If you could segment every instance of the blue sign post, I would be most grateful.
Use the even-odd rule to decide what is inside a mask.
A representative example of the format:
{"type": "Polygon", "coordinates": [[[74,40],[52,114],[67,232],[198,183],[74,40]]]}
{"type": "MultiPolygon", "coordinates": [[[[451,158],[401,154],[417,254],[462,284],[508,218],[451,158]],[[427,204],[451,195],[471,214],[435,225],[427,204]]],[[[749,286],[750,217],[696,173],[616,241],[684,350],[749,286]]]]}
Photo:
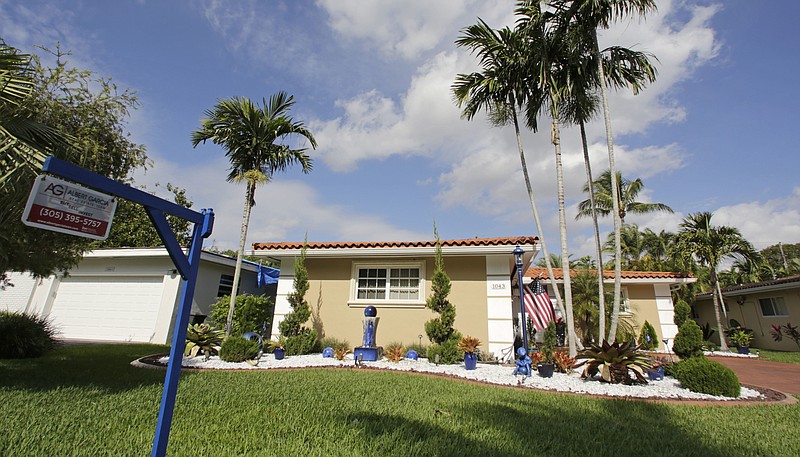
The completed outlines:
{"type": "Polygon", "coordinates": [[[199,268],[203,240],[209,237],[213,229],[214,214],[212,209],[203,209],[197,212],[113,180],[53,157],[47,157],[43,167],[43,171],[143,205],[183,280],[182,294],[174,328],[169,360],[151,455],[153,457],[164,457],[166,453],[173,414],[189,317],[199,268]],[[190,249],[187,257],[167,222],[165,212],[194,223],[190,249]]]}

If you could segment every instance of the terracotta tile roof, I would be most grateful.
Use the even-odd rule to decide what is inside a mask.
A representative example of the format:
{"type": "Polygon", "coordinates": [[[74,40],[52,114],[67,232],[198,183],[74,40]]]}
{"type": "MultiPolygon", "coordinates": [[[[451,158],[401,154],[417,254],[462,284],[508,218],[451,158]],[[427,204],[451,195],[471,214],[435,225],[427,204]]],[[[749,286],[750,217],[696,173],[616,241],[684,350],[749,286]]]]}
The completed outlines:
{"type": "MultiPolygon", "coordinates": [[[[734,293],[739,291],[759,288],[763,287],[778,286],[800,282],[800,275],[797,275],[788,277],[754,283],[751,283],[728,287],[721,289],[723,294],[728,293],[734,293]]],[[[711,297],[711,292],[705,292],[707,293],[697,294],[696,299],[703,299],[711,297]]]]}
{"type": "MultiPolygon", "coordinates": [[[[435,240],[428,240],[426,241],[395,241],[373,242],[307,242],[308,249],[342,249],[365,248],[397,248],[420,247],[435,247],[435,240]]],[[[522,245],[538,244],[538,237],[527,237],[487,238],[477,238],[454,240],[441,240],[442,247],[467,246],[501,246],[521,244],[522,245]]],[[[253,243],[253,250],[291,250],[302,249],[304,242],[278,242],[276,243],[253,243]]]]}
{"type": "MultiPolygon", "coordinates": [[[[690,273],[668,272],[638,271],[621,271],[621,278],[626,279],[662,279],[685,278],[691,278],[694,276],[690,273]]],[[[546,268],[536,268],[528,268],[525,277],[539,277],[543,279],[550,279],[546,268]]],[[[560,268],[554,268],[555,279],[559,280],[563,279],[563,270],[560,268]]],[[[603,270],[604,279],[614,279],[614,270],[603,270]]],[[[578,270],[570,269],[571,276],[576,275],[578,270]]],[[[590,271],[595,272],[595,270],[590,271]]]]}

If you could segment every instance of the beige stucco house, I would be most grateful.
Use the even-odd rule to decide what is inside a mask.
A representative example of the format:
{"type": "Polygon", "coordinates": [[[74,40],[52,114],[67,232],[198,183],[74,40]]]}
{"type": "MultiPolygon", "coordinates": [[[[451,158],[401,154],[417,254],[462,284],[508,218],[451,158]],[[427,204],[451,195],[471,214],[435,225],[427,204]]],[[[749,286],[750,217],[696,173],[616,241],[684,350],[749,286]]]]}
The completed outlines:
{"type": "MultiPolygon", "coordinates": [[[[800,275],[790,277],[755,283],[741,285],[722,289],[725,307],[724,311],[727,315],[720,316],[724,323],[730,325],[730,319],[734,320],[744,327],[752,329],[754,338],[751,347],[782,351],[797,351],[798,347],[791,339],[784,337],[782,342],[775,342],[770,334],[771,325],[784,325],[788,323],[800,327],[800,275]]],[[[716,328],[712,297],[710,293],[697,295],[693,308],[695,320],[702,325],[707,323],[716,328]]],[[[719,343],[719,332],[711,337],[715,342],[719,343]]]]}
{"type": "MultiPolygon", "coordinates": [[[[310,287],[306,297],[312,312],[311,322],[320,335],[345,339],[354,347],[362,341],[362,320],[365,306],[372,305],[376,307],[380,319],[376,334],[376,345],[384,346],[392,342],[409,344],[428,341],[423,324],[436,315],[424,306],[431,293],[431,278],[434,271],[435,241],[413,242],[307,242],[305,265],[308,271],[310,287]]],[[[510,238],[482,238],[441,241],[445,269],[453,284],[449,298],[456,308],[455,328],[465,335],[475,336],[483,342],[482,349],[497,353],[513,344],[513,317],[520,307],[512,299],[512,273],[515,267],[513,251],[518,244],[524,251],[523,260],[526,267],[538,252],[537,237],[514,237],[510,238]]],[[[272,333],[277,336],[279,323],[291,310],[286,296],[293,290],[294,261],[300,256],[304,243],[254,243],[252,254],[279,262],[280,271],[272,333]]]]}

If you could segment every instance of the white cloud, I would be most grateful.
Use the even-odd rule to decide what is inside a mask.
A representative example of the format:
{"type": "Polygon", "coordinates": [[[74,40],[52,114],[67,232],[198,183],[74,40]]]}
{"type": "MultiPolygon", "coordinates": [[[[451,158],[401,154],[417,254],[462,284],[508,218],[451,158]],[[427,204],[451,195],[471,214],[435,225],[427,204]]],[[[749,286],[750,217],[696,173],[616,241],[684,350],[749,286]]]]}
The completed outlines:
{"type": "Polygon", "coordinates": [[[779,242],[792,243],[800,241],[800,187],[795,187],[791,195],[787,197],[764,201],[755,201],[720,207],[714,213],[713,224],[731,226],[738,228],[744,237],[759,250],[779,242]]]}

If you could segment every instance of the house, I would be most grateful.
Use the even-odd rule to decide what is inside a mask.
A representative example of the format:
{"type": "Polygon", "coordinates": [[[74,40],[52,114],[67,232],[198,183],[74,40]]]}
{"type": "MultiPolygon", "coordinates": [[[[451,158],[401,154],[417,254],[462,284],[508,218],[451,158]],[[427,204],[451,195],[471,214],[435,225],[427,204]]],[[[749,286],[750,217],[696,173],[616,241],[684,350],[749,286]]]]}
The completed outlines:
{"type": "MultiPolygon", "coordinates": [[[[721,309],[723,325],[729,324],[734,320],[743,327],[753,329],[753,339],[751,346],[763,349],[782,351],[797,351],[798,347],[792,339],[784,337],[782,342],[775,342],[770,333],[772,325],[784,325],[788,323],[800,327],[800,275],[754,283],[740,285],[721,289],[725,309],[721,309]]],[[[694,316],[700,325],[708,324],[712,327],[716,327],[716,319],[714,313],[713,299],[711,293],[696,295],[693,307],[694,316]]],[[[719,331],[712,336],[712,341],[719,342],[719,331]]]]}
{"type": "MultiPolygon", "coordinates": [[[[16,285],[0,292],[0,310],[34,313],[49,317],[63,339],[160,343],[167,343],[171,337],[181,293],[181,278],[164,248],[125,248],[121,249],[101,249],[85,253],[79,264],[65,275],[60,274],[38,279],[24,273],[11,273],[11,281],[16,285]]],[[[203,250],[191,313],[193,320],[200,320],[209,313],[218,296],[230,294],[236,259],[203,250]]],[[[259,265],[246,261],[242,266],[239,293],[264,294],[266,289],[257,287],[259,265]]]]}
{"type": "MultiPolygon", "coordinates": [[[[434,271],[435,241],[410,242],[307,242],[305,265],[308,271],[309,289],[305,297],[312,312],[310,323],[316,328],[318,335],[343,339],[356,346],[362,342],[362,319],[367,305],[376,306],[379,320],[376,333],[376,344],[381,347],[393,342],[407,344],[428,342],[424,328],[425,322],[435,317],[435,313],[425,307],[426,300],[431,294],[431,278],[434,271]]],[[[456,307],[455,327],[463,334],[479,338],[483,343],[482,348],[496,354],[512,345],[514,340],[513,319],[520,306],[512,300],[512,276],[515,266],[514,248],[519,245],[524,251],[523,260],[527,266],[538,251],[537,237],[513,237],[509,238],[482,238],[441,241],[445,269],[453,284],[448,298],[456,307]]],[[[278,324],[291,310],[287,297],[293,290],[294,262],[301,254],[305,243],[254,243],[252,254],[279,262],[280,271],[272,333],[277,336],[278,324]]]]}
{"type": "MultiPolygon", "coordinates": [[[[677,333],[677,327],[674,323],[674,307],[670,288],[697,281],[690,274],[673,272],[621,271],[621,300],[620,317],[628,321],[636,331],[637,338],[645,321],[649,322],[654,328],[658,336],[658,349],[666,349],[663,340],[668,339],[671,343],[677,333]]],[[[540,278],[543,283],[548,285],[547,289],[553,303],[555,303],[554,294],[549,276],[545,268],[529,268],[525,275],[527,279],[540,278]]],[[[614,271],[603,270],[603,276],[606,287],[613,287],[614,281],[614,271]]],[[[554,268],[555,284],[563,284],[563,270],[554,268]]],[[[578,272],[573,268],[570,273],[574,275],[578,272]]],[[[596,275],[596,270],[591,272],[596,275]]],[[[611,306],[611,302],[606,305],[611,306]]]]}

